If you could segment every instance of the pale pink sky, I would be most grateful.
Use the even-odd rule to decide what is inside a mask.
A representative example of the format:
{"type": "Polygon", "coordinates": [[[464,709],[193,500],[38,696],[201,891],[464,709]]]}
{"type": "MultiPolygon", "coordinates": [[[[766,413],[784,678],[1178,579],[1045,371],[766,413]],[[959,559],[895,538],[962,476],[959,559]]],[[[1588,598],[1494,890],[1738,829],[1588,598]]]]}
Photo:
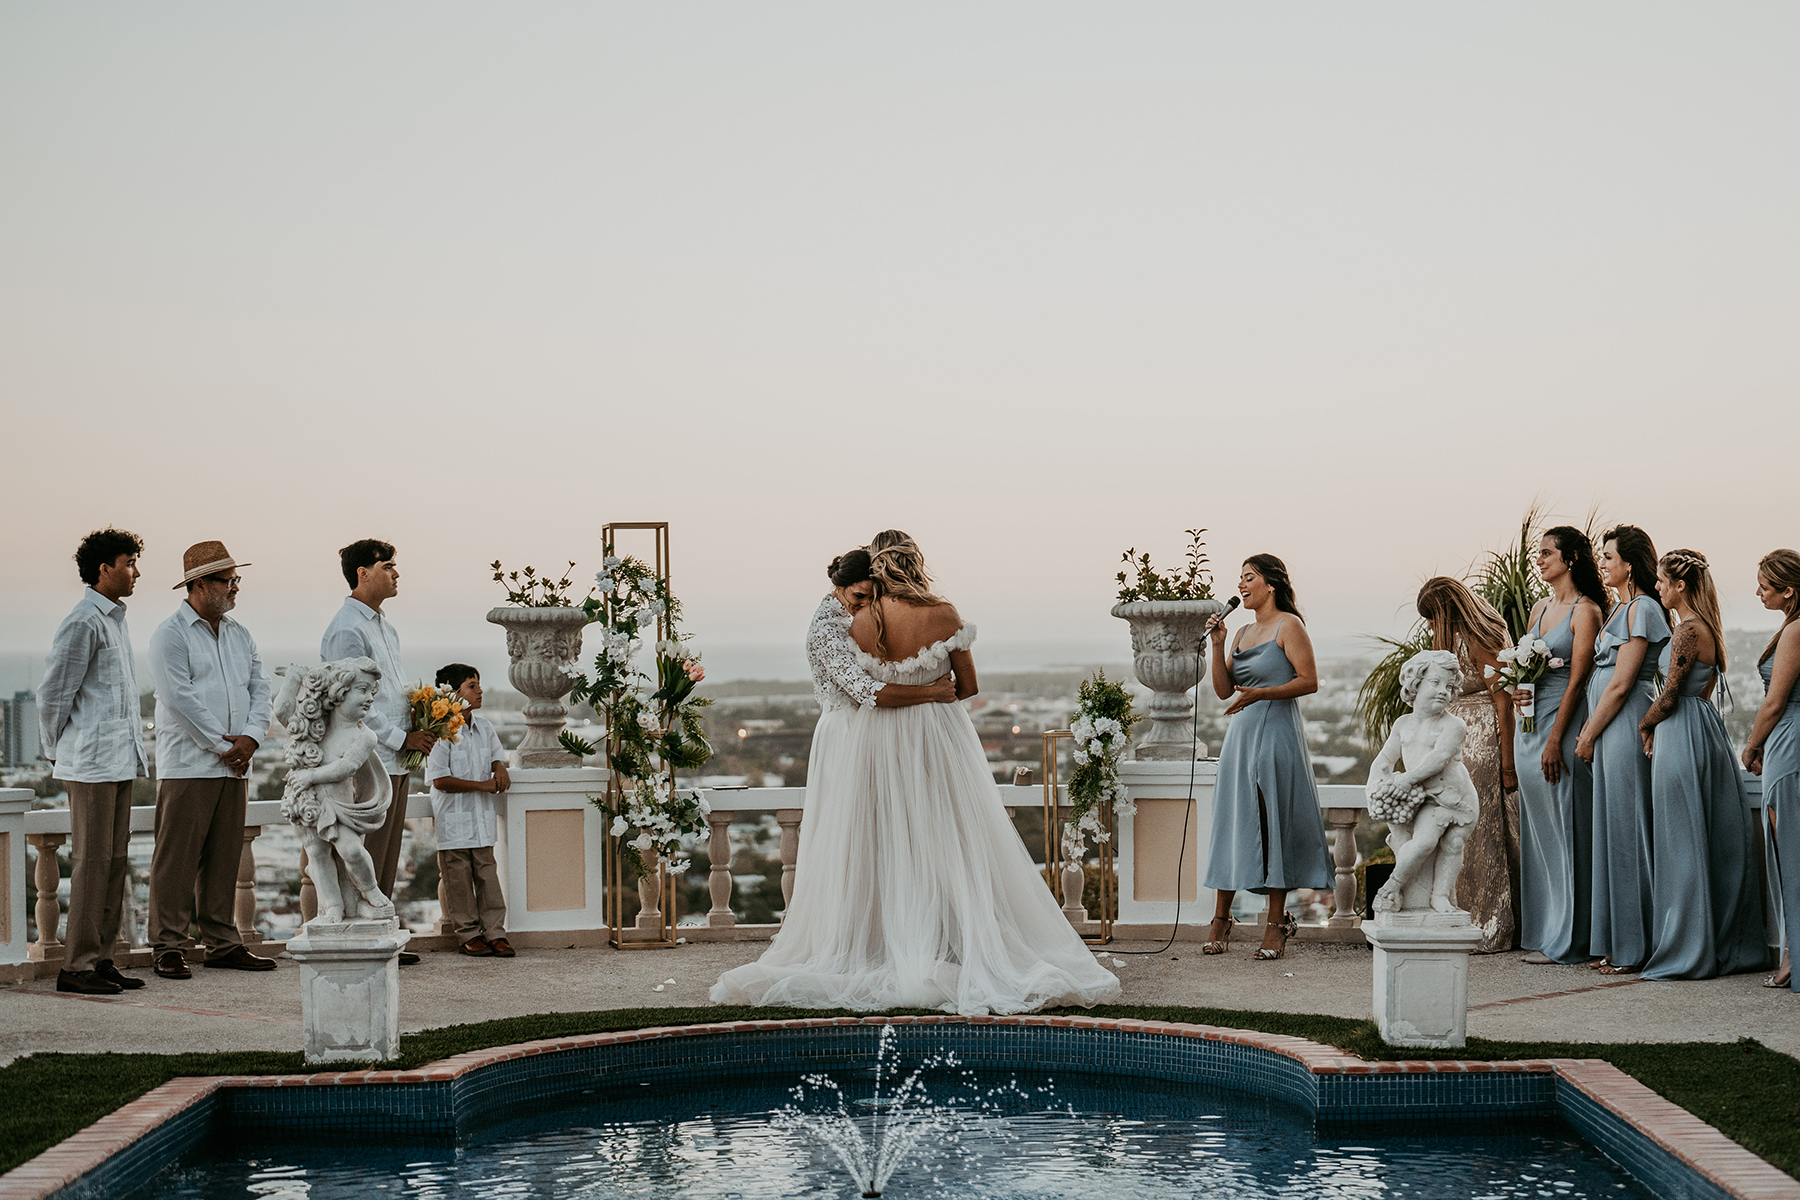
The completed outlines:
{"type": "Polygon", "coordinates": [[[68,556],[87,529],[115,522],[149,539],[139,639],[173,604],[181,549],[214,536],[254,563],[239,614],[266,643],[308,644],[343,594],[333,552],[360,535],[400,544],[405,628],[416,643],[492,638],[487,561],[595,564],[603,520],[672,520],[677,582],[702,645],[797,638],[833,553],[891,525],[918,536],[951,597],[996,640],[1119,639],[1109,608],[1115,558],[1130,543],[1173,561],[1185,526],[1204,525],[1226,575],[1251,551],[1282,554],[1321,637],[1397,631],[1421,577],[1462,567],[1504,538],[1534,495],[1576,520],[1592,506],[1713,558],[1733,624],[1768,625],[1749,597],[1756,557],[1800,540],[1794,488],[1800,214],[1800,9],[1791,4],[536,4],[11,5],[0,10],[0,559],[0,650],[39,651],[79,591],[68,556]]]}

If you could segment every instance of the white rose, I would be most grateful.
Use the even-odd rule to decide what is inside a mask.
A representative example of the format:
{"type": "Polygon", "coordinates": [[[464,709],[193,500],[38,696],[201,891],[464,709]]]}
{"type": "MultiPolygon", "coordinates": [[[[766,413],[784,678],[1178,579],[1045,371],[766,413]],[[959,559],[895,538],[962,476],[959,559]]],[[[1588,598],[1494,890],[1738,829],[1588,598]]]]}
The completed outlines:
{"type": "Polygon", "coordinates": [[[610,830],[612,836],[617,837],[621,836],[628,831],[629,825],[624,815],[621,814],[614,817],[610,830]]]}

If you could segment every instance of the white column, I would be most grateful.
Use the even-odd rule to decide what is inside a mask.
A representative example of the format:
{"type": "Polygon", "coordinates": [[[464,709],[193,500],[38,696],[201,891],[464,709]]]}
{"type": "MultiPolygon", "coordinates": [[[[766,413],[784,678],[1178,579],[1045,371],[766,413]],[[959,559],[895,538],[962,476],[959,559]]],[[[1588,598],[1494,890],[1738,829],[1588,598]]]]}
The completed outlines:
{"type": "Polygon", "coordinates": [[[495,849],[501,868],[509,934],[540,930],[568,932],[605,929],[604,849],[607,838],[607,818],[591,801],[605,793],[608,771],[597,768],[521,768],[511,771],[511,789],[500,799],[501,843],[495,849]]]}
{"type": "Polygon", "coordinates": [[[1205,925],[1212,919],[1214,895],[1202,885],[1210,842],[1216,761],[1122,761],[1119,772],[1138,812],[1115,818],[1114,859],[1119,884],[1117,923],[1171,925],[1178,915],[1181,925],[1205,925]],[[1182,839],[1184,819],[1187,832],[1185,844],[1182,839]],[[1189,809],[1191,775],[1193,804],[1189,809]]]}
{"type": "Polygon", "coordinates": [[[31,789],[0,789],[0,965],[18,964],[28,961],[26,893],[27,873],[27,845],[23,816],[35,796],[31,789]]]}
{"type": "Polygon", "coordinates": [[[398,955],[411,936],[391,918],[384,920],[356,920],[327,924],[311,921],[286,945],[287,954],[301,964],[303,1048],[307,1064],[390,1061],[399,1054],[398,955]]]}
{"type": "Polygon", "coordinates": [[[1373,1011],[1381,1035],[1388,1044],[1401,1047],[1452,1048],[1466,1045],[1467,991],[1470,956],[1482,937],[1466,912],[1409,911],[1377,914],[1372,922],[1364,922],[1361,931],[1374,948],[1373,1011]]]}

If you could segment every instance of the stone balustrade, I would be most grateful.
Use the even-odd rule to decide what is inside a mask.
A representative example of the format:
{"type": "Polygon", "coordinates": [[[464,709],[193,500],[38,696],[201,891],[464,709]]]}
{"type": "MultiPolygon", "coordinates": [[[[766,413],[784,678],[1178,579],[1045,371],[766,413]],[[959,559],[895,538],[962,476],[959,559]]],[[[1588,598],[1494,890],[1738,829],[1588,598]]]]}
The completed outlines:
{"type": "MultiPolygon", "coordinates": [[[[515,769],[511,793],[499,798],[500,836],[495,850],[508,902],[508,931],[515,946],[601,945],[604,941],[605,818],[587,800],[605,787],[606,771],[579,767],[515,769]]],[[[1120,764],[1137,811],[1116,821],[1114,845],[1118,889],[1115,938],[1166,938],[1201,939],[1213,912],[1213,896],[1203,887],[1217,763],[1155,761],[1120,764]]],[[[70,837],[67,809],[29,809],[34,795],[26,789],[0,789],[0,983],[52,975],[63,959],[56,853],[70,837]],[[27,940],[26,870],[35,868],[37,941],[27,940]]],[[[708,789],[712,846],[707,912],[685,914],[677,933],[689,941],[767,939],[779,925],[739,923],[732,909],[731,828],[743,814],[772,812],[779,827],[782,896],[791,899],[804,805],[804,788],[708,789]]],[[[1336,876],[1328,919],[1301,927],[1301,939],[1361,942],[1360,919],[1355,911],[1357,850],[1353,832],[1365,809],[1362,785],[1321,785],[1321,816],[1330,831],[1336,876]]],[[[246,941],[271,953],[282,945],[259,935],[253,845],[267,828],[286,824],[275,801],[252,801],[248,807],[234,919],[246,941]]],[[[1043,808],[1042,787],[1002,785],[997,789],[1010,814],[1043,808]]],[[[1770,943],[1778,944],[1778,902],[1771,863],[1761,863],[1770,943]]],[[[149,949],[120,942],[114,960],[136,966],[148,965],[149,949]]],[[[407,798],[409,820],[430,820],[429,795],[416,792],[407,798]]],[[[133,833],[153,832],[154,807],[135,807],[130,821],[133,833]]],[[[436,949],[455,945],[442,924],[436,936],[415,937],[414,944],[436,949]]],[[[127,891],[128,930],[147,925],[127,891]]],[[[1752,807],[1762,808],[1761,779],[1747,776],[1752,807]]],[[[307,888],[301,893],[300,914],[309,919],[316,912],[307,888]]]]}

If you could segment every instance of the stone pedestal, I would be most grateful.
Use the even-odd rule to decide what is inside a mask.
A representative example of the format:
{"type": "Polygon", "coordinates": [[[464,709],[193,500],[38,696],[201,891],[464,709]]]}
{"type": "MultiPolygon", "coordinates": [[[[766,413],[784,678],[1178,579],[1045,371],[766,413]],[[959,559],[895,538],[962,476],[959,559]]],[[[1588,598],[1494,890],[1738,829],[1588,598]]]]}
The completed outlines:
{"type": "Polygon", "coordinates": [[[304,1056],[308,1064],[343,1062],[378,1063],[399,1057],[398,954],[411,936],[392,918],[384,920],[354,920],[333,924],[311,921],[286,946],[288,954],[301,964],[304,1056]]]}
{"type": "Polygon", "coordinates": [[[1439,913],[1428,910],[1378,914],[1361,929],[1374,949],[1373,1013],[1384,1041],[1393,1046],[1432,1048],[1460,1047],[1466,1044],[1467,991],[1470,956],[1482,937],[1466,912],[1439,913]]]}

